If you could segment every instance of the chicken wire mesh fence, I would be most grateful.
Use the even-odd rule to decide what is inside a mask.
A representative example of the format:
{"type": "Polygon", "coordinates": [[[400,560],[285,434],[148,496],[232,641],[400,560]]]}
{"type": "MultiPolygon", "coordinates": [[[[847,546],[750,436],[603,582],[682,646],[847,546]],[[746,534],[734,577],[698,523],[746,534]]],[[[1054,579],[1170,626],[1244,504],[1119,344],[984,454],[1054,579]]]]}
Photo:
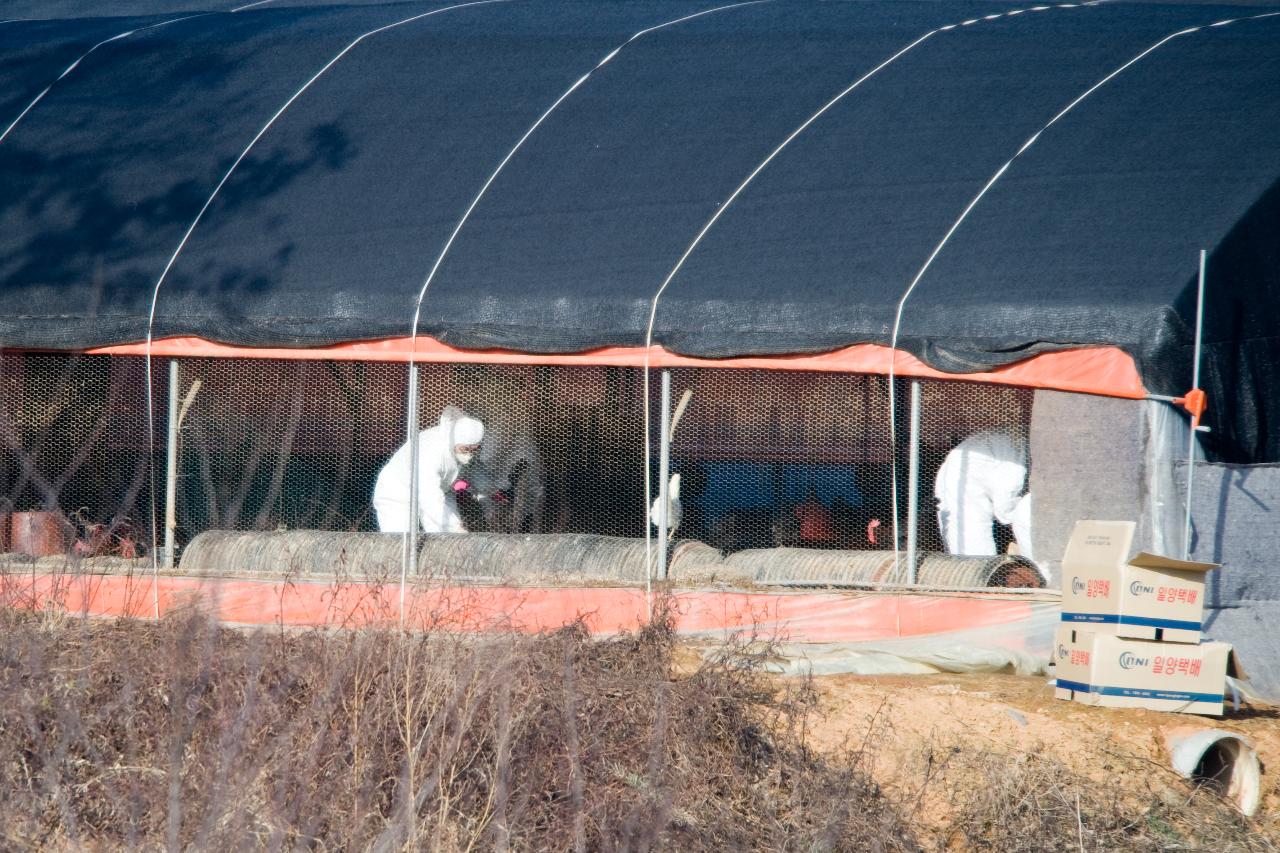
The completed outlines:
{"type": "MultiPolygon", "coordinates": [[[[181,361],[183,407],[179,467],[180,543],[203,529],[274,530],[284,529],[379,530],[375,499],[384,470],[407,463],[405,432],[409,368],[398,363],[200,359],[181,361]]],[[[418,365],[418,430],[432,431],[448,409],[482,421],[486,432],[474,459],[449,471],[449,483],[428,481],[443,461],[424,448],[418,462],[423,492],[444,490],[464,529],[473,532],[516,533],[587,532],[624,536],[643,535],[642,494],[634,474],[640,467],[638,376],[619,369],[449,364],[418,365]]],[[[426,532],[448,532],[421,513],[426,532]]]]}
{"type": "Polygon", "coordinates": [[[676,474],[682,511],[677,536],[699,539],[727,553],[771,547],[854,548],[888,548],[891,534],[891,466],[895,455],[888,428],[887,381],[879,376],[756,370],[681,369],[672,372],[672,396],[678,399],[690,393],[688,405],[672,434],[672,470],[676,474]]]}
{"type": "MultiPolygon", "coordinates": [[[[915,395],[918,414],[918,492],[919,514],[918,543],[921,550],[967,556],[989,556],[1019,549],[1029,557],[1030,499],[1026,498],[1030,461],[1028,450],[1033,391],[1023,388],[967,382],[916,380],[917,392],[909,392],[907,405],[899,409],[910,421],[911,397],[915,395]]],[[[900,383],[911,388],[911,380],[900,383]]]]}
{"type": "Polygon", "coordinates": [[[678,417],[671,439],[672,483],[679,496],[676,537],[699,539],[727,553],[767,547],[865,551],[915,548],[919,552],[982,556],[1004,553],[1012,539],[1010,508],[1025,493],[1027,432],[1033,395],[1029,389],[959,381],[898,379],[893,385],[898,429],[890,430],[890,383],[885,376],[766,370],[681,369],[672,371],[671,392],[678,417]],[[1015,460],[998,459],[1002,503],[991,513],[990,471],[983,469],[981,450],[993,444],[1014,447],[1015,460]],[[981,528],[984,509],[989,545],[945,533],[946,521],[954,517],[973,529],[981,528]],[[687,408],[680,413],[680,399],[689,394],[687,408]]]}
{"type": "Polygon", "coordinates": [[[225,359],[177,359],[178,384],[176,473],[177,541],[179,548],[197,534],[207,529],[258,530],[298,529],[357,530],[370,527],[369,494],[378,468],[403,439],[405,375],[402,367],[388,363],[364,362],[225,359]]]}
{"type": "MultiPolygon", "coordinates": [[[[179,549],[205,529],[377,531],[372,499],[379,473],[405,441],[408,368],[404,364],[348,361],[194,358],[153,360],[154,459],[147,438],[146,360],[142,358],[4,352],[0,364],[0,464],[4,513],[40,511],[83,526],[108,525],[116,537],[128,535],[140,555],[150,541],[154,499],[158,541],[163,545],[166,486],[173,478],[175,540],[179,549]],[[169,407],[170,364],[176,365],[174,406],[169,407]],[[177,445],[170,465],[167,444],[171,419],[177,445]]],[[[446,407],[457,407],[486,424],[486,437],[475,460],[459,472],[470,488],[455,495],[467,531],[510,533],[588,533],[632,537],[644,536],[640,372],[606,367],[567,368],[431,364],[420,366],[419,423],[424,430],[435,424],[446,407]]],[[[71,546],[84,531],[59,530],[58,542],[71,546]]]]}
{"type": "MultiPolygon", "coordinates": [[[[152,543],[152,484],[147,435],[145,359],[0,351],[0,518],[0,541],[6,549],[42,557],[70,551],[80,556],[142,557],[152,543]]],[[[153,398],[163,406],[166,393],[162,377],[153,377],[153,398]]]]}
{"type": "MultiPolygon", "coordinates": [[[[613,367],[457,364],[420,366],[418,428],[433,430],[451,406],[484,424],[484,436],[473,459],[458,468],[458,476],[467,486],[455,494],[457,512],[466,530],[501,533],[586,533],[624,537],[644,536],[642,408],[641,372],[613,367]]],[[[419,460],[424,469],[435,460],[419,460]]]]}
{"type": "MultiPolygon", "coordinates": [[[[154,458],[147,440],[145,358],[4,352],[0,361],[0,462],[6,513],[42,511],[61,520],[60,544],[87,554],[142,555],[153,539],[164,545],[167,484],[173,483],[172,531],[178,550],[203,531],[376,531],[376,483],[405,443],[410,369],[418,370],[417,424],[429,432],[453,409],[482,421],[486,434],[474,458],[448,474],[466,485],[441,484],[466,531],[507,534],[588,534],[638,539],[646,534],[646,508],[660,488],[662,384],[652,380],[646,402],[642,370],[622,367],[395,363],[327,360],[192,358],[153,358],[154,458]],[[643,442],[646,404],[652,425],[648,455],[643,442]],[[171,461],[167,435],[177,437],[171,461]]],[[[913,548],[919,553],[986,555],[1029,544],[1016,535],[1015,509],[1026,509],[1026,436],[1033,396],[1030,390],[971,382],[899,379],[892,385],[898,424],[890,430],[890,382],[882,375],[681,367],[670,372],[672,539],[702,541],[725,555],[771,548],[869,552],[913,548]],[[1002,493],[976,488],[992,457],[1002,493]]]]}

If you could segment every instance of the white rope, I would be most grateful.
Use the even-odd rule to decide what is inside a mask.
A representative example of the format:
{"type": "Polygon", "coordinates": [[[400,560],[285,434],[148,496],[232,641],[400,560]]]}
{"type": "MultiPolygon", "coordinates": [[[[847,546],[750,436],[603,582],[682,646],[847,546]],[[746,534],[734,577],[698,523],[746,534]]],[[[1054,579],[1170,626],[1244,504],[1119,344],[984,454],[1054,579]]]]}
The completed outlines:
{"type": "MultiPolygon", "coordinates": [[[[101,41],[91,47],[64,69],[61,74],[47,85],[11,122],[0,135],[1,145],[14,129],[56,85],[70,74],[89,56],[101,47],[139,33],[212,13],[201,13],[171,19],[146,26],[124,31],[101,41]]],[[[150,353],[150,325],[149,321],[147,349],[146,371],[149,437],[151,509],[151,547],[153,594],[153,609],[155,618],[159,618],[157,538],[156,533],[156,490],[154,476],[154,418],[151,412],[153,402],[151,385],[152,377],[150,353]]],[[[152,304],[152,316],[155,311],[152,304]]]]}
{"type": "Polygon", "coordinates": [[[258,142],[299,97],[355,47],[366,39],[391,29],[441,13],[467,7],[507,1],[503,0],[473,0],[468,2],[431,10],[367,31],[354,39],[336,54],[296,91],[286,101],[257,132],[221,178],[192,221],[165,265],[154,286],[147,324],[145,353],[146,359],[145,367],[149,446],[152,477],[152,520],[151,529],[152,545],[153,589],[157,589],[154,603],[157,619],[159,615],[158,596],[158,561],[156,556],[155,503],[155,453],[152,378],[152,352],[154,324],[159,293],[165,279],[204,215],[237,168],[258,142]]]}
{"type": "MultiPolygon", "coordinates": [[[[746,0],[748,1],[718,6],[687,15],[637,31],[607,54],[556,98],[530,126],[501,160],[485,181],[462,215],[444,244],[421,287],[415,307],[410,335],[409,370],[416,364],[416,342],[422,306],[427,292],[444,260],[462,229],[495,180],[525,143],[554,111],[595,73],[608,64],[628,45],[653,32],[720,11],[767,2],[772,0],[746,0]]],[[[648,503],[646,496],[646,599],[651,603],[651,572],[652,566],[648,503]]],[[[645,413],[646,495],[650,488],[648,469],[649,452],[648,448],[647,367],[646,361],[646,404],[645,413]]],[[[416,419],[417,412],[410,412],[408,417],[416,419]]]]}
{"type": "MultiPolygon", "coordinates": [[[[694,238],[662,282],[652,299],[645,343],[644,388],[646,403],[644,432],[646,460],[646,497],[649,490],[648,470],[650,462],[649,440],[650,430],[647,405],[649,385],[650,356],[658,302],[687,260],[710,230],[749,185],[786,147],[836,104],[884,69],[935,35],[982,22],[1020,15],[1026,12],[1040,12],[1055,8],[1075,8],[1077,4],[1059,4],[1055,6],[1044,5],[1027,8],[1020,8],[938,27],[925,33],[903,47],[856,80],[828,101],[794,130],[758,164],[715,211],[694,238]]],[[[894,508],[895,572],[897,569],[897,552],[896,543],[898,539],[896,465],[891,489],[894,508]]],[[[1082,5],[1097,5],[1108,0],[1092,0],[1082,5]]],[[[890,380],[891,418],[893,385],[892,374],[890,380]]],[[[650,520],[646,511],[646,532],[650,520]]]]}
{"type": "MultiPolygon", "coordinates": [[[[154,417],[151,408],[153,404],[151,350],[151,334],[155,310],[155,296],[158,292],[159,282],[153,297],[148,323],[145,375],[148,415],[150,468],[151,514],[151,555],[152,565],[153,607],[154,617],[159,619],[158,568],[156,521],[156,507],[154,417]]],[[[69,64],[62,72],[31,100],[0,134],[1,145],[18,125],[49,93],[60,82],[70,75],[87,58],[101,47],[142,32],[210,14],[206,12],[169,19],[161,22],[120,32],[95,44],[69,64]]],[[[231,10],[233,12],[274,0],[261,0],[261,2],[231,10]]],[[[12,19],[1,23],[10,23],[21,19],[12,19]]]]}
{"type": "Polygon", "coordinates": [[[768,165],[785,148],[824,113],[867,80],[939,31],[934,30],[916,39],[865,74],[825,104],[783,140],[768,156],[763,159],[716,210],[695,237],[662,282],[652,298],[645,339],[643,375],[644,417],[643,433],[645,460],[646,546],[646,566],[651,563],[650,551],[651,523],[649,503],[651,455],[651,421],[649,410],[651,356],[657,307],[660,299],[678,272],[709,231],[745,189],[768,165]]]}
{"type": "MultiPolygon", "coordinates": [[[[925,33],[903,47],[856,80],[828,101],[795,129],[759,163],[715,211],[693,239],[661,284],[652,301],[646,341],[647,345],[651,342],[658,301],[687,260],[709,231],[760,173],[793,141],[824,114],[843,99],[881,71],[936,34],[987,20],[1014,16],[1027,11],[1043,11],[1052,7],[1039,6],[1028,9],[1018,9],[977,19],[941,26],[925,33]]],[[[1094,0],[1096,4],[1107,0],[1094,0]]]]}
{"type": "Polygon", "coordinates": [[[73,71],[89,56],[103,46],[128,37],[134,34],[205,15],[211,13],[203,13],[166,20],[162,22],[125,31],[98,42],[82,54],[63,70],[61,74],[48,84],[10,123],[0,135],[0,143],[3,143],[13,130],[26,116],[52,89],[56,84],[64,79],[73,71]]]}
{"type": "MultiPolygon", "coordinates": [[[[895,423],[896,407],[894,389],[896,356],[901,323],[905,304],[934,261],[971,212],[1018,158],[1035,144],[1042,134],[1082,103],[1088,97],[1129,68],[1173,40],[1212,27],[1220,27],[1240,21],[1248,21],[1278,16],[1280,12],[1272,12],[1245,17],[1226,19],[1210,24],[1190,27],[1166,35],[1100,79],[1066,105],[1043,126],[1024,141],[1009,160],[999,167],[977,194],[969,202],[930,254],[898,301],[891,337],[889,384],[890,430],[891,440],[896,448],[896,428],[895,423]]],[[[897,558],[897,481],[895,464],[893,474],[893,496],[895,511],[895,570],[897,558]]]]}

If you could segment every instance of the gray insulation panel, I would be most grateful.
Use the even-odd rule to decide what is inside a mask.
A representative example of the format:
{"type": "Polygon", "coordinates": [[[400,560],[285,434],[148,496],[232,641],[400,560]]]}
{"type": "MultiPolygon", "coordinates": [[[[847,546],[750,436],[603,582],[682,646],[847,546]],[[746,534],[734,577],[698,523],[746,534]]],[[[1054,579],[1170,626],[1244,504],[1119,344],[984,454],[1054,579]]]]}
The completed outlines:
{"type": "MultiPolygon", "coordinates": [[[[1191,558],[1223,564],[1209,576],[1205,626],[1208,637],[1234,644],[1254,691],[1271,702],[1280,703],[1280,567],[1280,465],[1237,466],[1214,464],[1197,464],[1193,486],[1191,558]]],[[[1177,469],[1180,490],[1185,494],[1186,471],[1185,464],[1177,469]]]]}

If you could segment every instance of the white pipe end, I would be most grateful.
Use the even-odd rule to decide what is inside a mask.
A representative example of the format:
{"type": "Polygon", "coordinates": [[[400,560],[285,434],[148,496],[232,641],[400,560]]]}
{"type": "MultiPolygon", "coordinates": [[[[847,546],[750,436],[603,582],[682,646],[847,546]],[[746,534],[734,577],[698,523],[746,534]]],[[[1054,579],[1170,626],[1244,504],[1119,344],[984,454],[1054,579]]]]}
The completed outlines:
{"type": "Polygon", "coordinates": [[[1251,743],[1241,735],[1215,729],[1178,729],[1167,733],[1165,737],[1174,770],[1184,778],[1210,787],[1234,805],[1246,816],[1252,816],[1259,806],[1261,797],[1261,768],[1257,753],[1251,743]]]}

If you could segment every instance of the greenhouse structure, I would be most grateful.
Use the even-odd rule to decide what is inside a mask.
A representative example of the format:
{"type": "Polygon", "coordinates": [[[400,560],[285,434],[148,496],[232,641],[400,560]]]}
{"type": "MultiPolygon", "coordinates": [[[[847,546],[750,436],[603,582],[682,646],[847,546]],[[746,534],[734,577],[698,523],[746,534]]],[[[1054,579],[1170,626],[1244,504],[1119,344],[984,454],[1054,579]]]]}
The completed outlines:
{"type": "Polygon", "coordinates": [[[153,616],[203,589],[231,622],[346,620],[370,598],[396,618],[467,591],[466,619],[523,619],[534,629],[590,612],[600,632],[632,625],[661,589],[675,589],[686,632],[712,634],[765,624],[812,648],[815,668],[867,647],[933,666],[956,647],[1032,670],[1053,637],[1062,550],[1077,519],[1135,520],[1142,549],[1224,564],[1210,582],[1206,632],[1235,644],[1259,694],[1280,700],[1280,574],[1273,568],[1280,527],[1280,6],[1129,2],[989,3],[646,0],[642,2],[215,0],[122,0],[109,15],[66,0],[10,0],[0,8],[0,504],[6,600],[153,616]],[[389,456],[453,405],[486,424],[486,440],[457,502],[468,533],[379,534],[370,494],[389,456]],[[948,546],[942,469],[958,444],[981,434],[1004,436],[1023,458],[1024,530],[986,524],[995,547],[976,554],[948,546]]]}

